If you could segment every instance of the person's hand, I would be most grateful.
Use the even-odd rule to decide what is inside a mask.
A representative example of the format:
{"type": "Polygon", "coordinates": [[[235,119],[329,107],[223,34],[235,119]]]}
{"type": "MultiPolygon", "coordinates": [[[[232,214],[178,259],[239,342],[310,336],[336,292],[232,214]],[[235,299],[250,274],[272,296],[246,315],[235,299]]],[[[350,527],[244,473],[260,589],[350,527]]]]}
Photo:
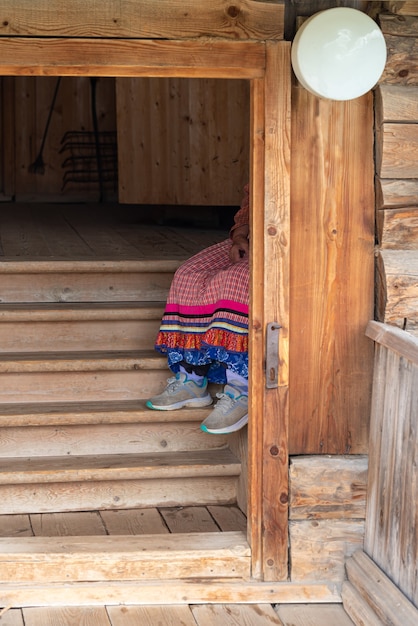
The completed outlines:
{"type": "Polygon", "coordinates": [[[230,259],[233,264],[245,257],[248,257],[249,253],[249,243],[247,235],[236,235],[233,239],[229,254],[230,259]]]}

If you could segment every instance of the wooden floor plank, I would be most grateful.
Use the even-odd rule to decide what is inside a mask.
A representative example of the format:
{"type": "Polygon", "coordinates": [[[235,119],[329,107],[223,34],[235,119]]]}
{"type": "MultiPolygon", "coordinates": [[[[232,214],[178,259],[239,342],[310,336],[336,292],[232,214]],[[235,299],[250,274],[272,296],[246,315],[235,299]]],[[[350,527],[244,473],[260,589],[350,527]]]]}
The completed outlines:
{"type": "Polygon", "coordinates": [[[192,607],[192,612],[198,626],[213,626],[216,624],[222,624],[222,626],[266,626],[266,624],[284,626],[282,622],[277,615],[271,605],[235,604],[233,605],[201,605],[192,607]]]}
{"type": "Polygon", "coordinates": [[[34,607],[23,609],[24,622],[25,626],[112,626],[105,607],[34,607]]]}
{"type": "Polygon", "coordinates": [[[353,622],[349,617],[341,604],[292,604],[284,605],[276,606],[276,611],[284,626],[353,626],[353,622]]]}
{"type": "MultiPolygon", "coordinates": [[[[33,535],[29,515],[22,514],[20,515],[0,515],[0,537],[8,537],[31,536],[33,535]]],[[[2,622],[1,626],[3,626],[2,622]]]]}
{"type": "Polygon", "coordinates": [[[161,508],[160,512],[171,533],[213,532],[220,532],[219,528],[216,524],[206,507],[188,506],[190,507],[161,508]]]}
{"type": "Polygon", "coordinates": [[[130,606],[121,606],[123,607],[112,606],[107,608],[112,626],[155,626],[159,625],[170,626],[197,626],[188,605],[183,606],[140,606],[136,607],[130,606]]]}
{"type": "Polygon", "coordinates": [[[233,530],[241,530],[245,532],[247,525],[247,519],[243,512],[236,506],[220,506],[214,505],[212,506],[208,506],[208,510],[222,531],[225,532],[233,530]]]}
{"type": "Polygon", "coordinates": [[[154,534],[167,534],[169,531],[157,509],[151,508],[149,509],[110,510],[100,512],[100,514],[109,535],[131,535],[154,534]]]}
{"type": "Polygon", "coordinates": [[[24,626],[24,623],[21,609],[12,609],[5,607],[4,609],[0,609],[0,622],[1,626],[24,626]]]}
{"type": "Polygon", "coordinates": [[[39,537],[60,536],[95,536],[106,535],[106,530],[102,520],[98,512],[94,511],[83,511],[79,512],[53,513],[30,514],[30,518],[32,527],[35,536],[39,537]]]}
{"type": "Polygon", "coordinates": [[[228,236],[227,230],[194,228],[144,223],[143,217],[118,204],[96,207],[90,204],[87,211],[78,205],[52,205],[3,203],[0,218],[1,233],[0,240],[0,258],[29,260],[44,259],[135,259],[186,259],[199,251],[224,239],[228,236]]]}

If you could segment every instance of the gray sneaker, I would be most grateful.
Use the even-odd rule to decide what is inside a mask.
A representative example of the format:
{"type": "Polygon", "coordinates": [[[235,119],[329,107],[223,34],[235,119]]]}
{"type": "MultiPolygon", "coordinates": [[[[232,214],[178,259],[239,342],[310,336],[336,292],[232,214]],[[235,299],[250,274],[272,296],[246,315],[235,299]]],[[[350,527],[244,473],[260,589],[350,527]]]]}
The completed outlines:
{"type": "Polygon", "coordinates": [[[204,407],[212,404],[212,398],[207,391],[207,380],[205,377],[202,386],[193,381],[188,379],[186,374],[182,372],[178,372],[176,376],[168,379],[166,389],[160,394],[153,397],[146,402],[146,406],[151,409],[158,410],[172,410],[179,409],[186,406],[195,408],[200,407],[204,407]]]}
{"type": "Polygon", "coordinates": [[[201,425],[201,430],[208,433],[215,434],[226,434],[234,432],[242,428],[248,421],[248,395],[243,394],[240,390],[225,384],[224,392],[215,394],[219,399],[213,410],[201,425]]]}

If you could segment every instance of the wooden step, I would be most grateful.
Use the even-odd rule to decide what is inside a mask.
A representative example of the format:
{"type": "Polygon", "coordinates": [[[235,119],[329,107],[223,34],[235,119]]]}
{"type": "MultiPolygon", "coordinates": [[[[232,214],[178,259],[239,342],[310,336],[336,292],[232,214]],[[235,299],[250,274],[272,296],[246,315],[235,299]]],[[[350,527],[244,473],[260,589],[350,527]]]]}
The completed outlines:
{"type": "Polygon", "coordinates": [[[73,352],[51,353],[0,353],[0,402],[8,403],[37,402],[105,401],[141,399],[157,393],[164,388],[170,373],[167,367],[166,358],[152,351],[73,352]]]}
{"type": "Polygon", "coordinates": [[[181,580],[193,578],[220,579],[250,579],[250,551],[244,532],[233,531],[223,533],[199,533],[162,535],[79,537],[40,537],[0,538],[0,583],[25,583],[35,581],[39,583],[105,581],[145,581],[171,579],[181,580]]]}
{"type": "Polygon", "coordinates": [[[45,457],[0,459],[0,514],[21,514],[25,513],[136,508],[154,506],[181,506],[203,504],[231,504],[236,502],[236,482],[241,470],[240,461],[227,449],[221,449],[153,454],[45,457]]]}
{"type": "Polygon", "coordinates": [[[52,304],[42,303],[20,304],[0,304],[0,352],[67,351],[90,350],[129,350],[152,349],[154,340],[157,334],[164,309],[164,302],[99,302],[97,303],[64,303],[52,304]]]}
{"type": "Polygon", "coordinates": [[[1,302],[6,303],[55,302],[165,301],[174,273],[182,260],[156,260],[104,260],[60,261],[56,260],[30,261],[0,261],[1,288],[1,302]]]}
{"type": "Polygon", "coordinates": [[[204,449],[218,449],[226,446],[228,437],[223,435],[207,435],[200,430],[200,424],[212,408],[196,409],[187,408],[174,411],[152,411],[145,406],[145,400],[138,401],[101,403],[19,404],[0,405],[0,458],[11,457],[117,454],[169,452],[204,449]]]}

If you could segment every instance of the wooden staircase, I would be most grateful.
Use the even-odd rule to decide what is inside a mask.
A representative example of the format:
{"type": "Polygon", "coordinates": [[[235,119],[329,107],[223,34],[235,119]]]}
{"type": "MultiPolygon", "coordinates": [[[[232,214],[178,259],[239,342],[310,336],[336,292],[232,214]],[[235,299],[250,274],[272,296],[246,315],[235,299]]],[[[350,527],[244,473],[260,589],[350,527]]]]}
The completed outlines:
{"type": "MultiPolygon", "coordinates": [[[[235,505],[242,464],[228,446],[228,437],[203,434],[198,426],[210,409],[159,412],[146,409],[145,399],[163,388],[169,375],[165,359],[152,350],[170,282],[179,260],[149,261],[17,261],[0,263],[2,288],[0,312],[0,520],[17,516],[175,507],[235,505]]],[[[0,538],[0,605],[19,603],[30,583],[50,585],[74,583],[150,582],[175,580],[220,579],[250,579],[250,551],[243,530],[212,532],[123,535],[38,536],[32,523],[33,536],[5,533],[0,538]]]]}

